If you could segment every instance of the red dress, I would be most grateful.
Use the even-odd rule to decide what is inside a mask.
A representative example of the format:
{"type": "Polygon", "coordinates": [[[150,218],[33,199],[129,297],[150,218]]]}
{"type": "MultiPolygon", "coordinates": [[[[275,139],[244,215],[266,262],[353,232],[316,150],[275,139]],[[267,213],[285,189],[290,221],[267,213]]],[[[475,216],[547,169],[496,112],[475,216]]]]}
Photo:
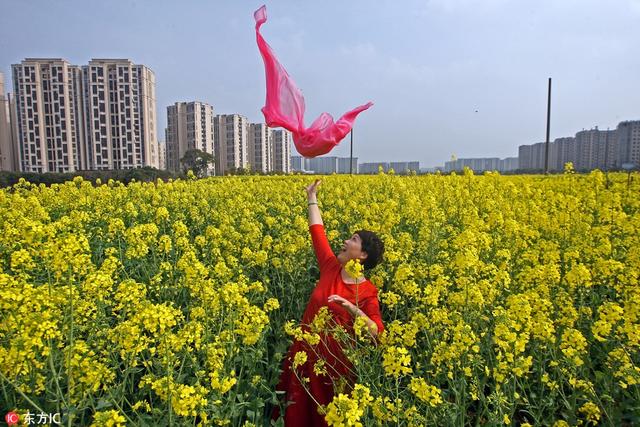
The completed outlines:
{"type": "MultiPolygon", "coordinates": [[[[313,399],[323,406],[329,404],[333,397],[333,383],[339,378],[346,379],[348,384],[354,385],[356,379],[352,372],[352,366],[342,352],[337,341],[330,337],[323,337],[323,341],[312,349],[306,342],[296,341],[292,344],[284,361],[282,374],[276,390],[285,391],[286,402],[293,402],[285,410],[285,427],[304,427],[327,426],[322,416],[317,411],[317,406],[313,399]],[[310,396],[291,369],[292,362],[296,353],[304,349],[307,354],[307,362],[295,370],[299,376],[311,379],[306,385],[313,397],[310,396]],[[314,365],[319,358],[325,360],[325,367],[329,375],[316,375],[313,370],[314,365]]],[[[332,251],[328,242],[323,225],[315,224],[309,227],[314,249],[320,269],[320,278],[312,293],[302,319],[303,329],[308,330],[304,325],[310,324],[315,316],[322,307],[327,306],[335,322],[349,330],[353,330],[353,317],[339,303],[328,303],[328,296],[336,294],[356,305],[356,296],[358,307],[377,325],[379,334],[384,328],[380,313],[376,287],[366,279],[357,285],[357,296],[355,284],[346,284],[341,277],[341,265],[332,251]]],[[[277,409],[273,413],[273,420],[279,416],[277,409]]]]}

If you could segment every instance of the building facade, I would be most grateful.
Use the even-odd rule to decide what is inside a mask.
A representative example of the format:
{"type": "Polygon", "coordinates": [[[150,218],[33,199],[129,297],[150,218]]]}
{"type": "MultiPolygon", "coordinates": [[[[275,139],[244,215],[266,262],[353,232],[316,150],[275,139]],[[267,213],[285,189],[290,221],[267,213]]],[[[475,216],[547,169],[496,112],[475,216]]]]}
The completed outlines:
{"type": "MultiPolygon", "coordinates": [[[[214,125],[214,111],[212,106],[206,103],[198,102],[176,102],[175,104],[167,107],[167,127],[165,132],[166,144],[166,160],[167,170],[177,173],[183,170],[180,161],[188,150],[197,149],[215,156],[214,125]]],[[[208,173],[214,173],[213,165],[208,173]]]]}
{"type": "Polygon", "coordinates": [[[290,165],[291,163],[291,170],[297,172],[305,172],[309,170],[308,165],[308,159],[302,156],[291,156],[290,165]]]}
{"type": "Polygon", "coordinates": [[[318,156],[318,157],[307,159],[308,170],[313,172],[317,174],[327,174],[338,173],[338,157],[334,156],[318,156]]]}
{"type": "Polygon", "coordinates": [[[358,173],[358,157],[349,158],[351,157],[338,157],[337,173],[342,174],[347,174],[351,173],[356,174],[358,173]]]}
{"type": "MultiPolygon", "coordinates": [[[[504,172],[512,169],[514,165],[514,159],[517,168],[517,158],[507,158],[503,159],[495,158],[461,158],[445,162],[444,172],[461,171],[466,167],[467,167],[475,172],[494,171],[504,172]]],[[[520,151],[527,151],[527,148],[521,148],[524,147],[530,147],[528,146],[521,146],[520,151]]],[[[531,156],[528,151],[524,156],[531,156]]]]}
{"type": "Polygon", "coordinates": [[[378,174],[381,167],[383,172],[388,172],[390,168],[390,164],[387,162],[367,162],[359,164],[358,170],[360,174],[378,174]]]}
{"type": "MultiPolygon", "coordinates": [[[[596,127],[592,129],[579,131],[574,137],[566,137],[558,138],[549,144],[549,171],[563,171],[566,163],[571,162],[576,171],[588,171],[596,169],[605,170],[617,170],[621,168],[623,163],[627,161],[633,163],[630,157],[633,153],[633,140],[636,145],[636,153],[640,152],[640,121],[621,122],[615,130],[600,130],[596,127]]],[[[519,169],[524,171],[531,170],[544,170],[545,164],[545,142],[531,145],[523,145],[519,147],[519,169]]]]}
{"type": "Polygon", "coordinates": [[[125,59],[92,59],[87,66],[75,66],[60,58],[27,58],[19,64],[12,65],[15,100],[15,123],[19,170],[33,172],[68,172],[91,169],[124,169],[147,166],[158,167],[158,152],[156,132],[155,87],[155,78],[152,71],[143,65],[136,65],[125,59]]]}
{"type": "Polygon", "coordinates": [[[248,150],[249,164],[252,171],[263,173],[271,172],[273,163],[272,156],[274,154],[273,145],[273,132],[265,123],[250,123],[248,131],[248,150]]]}
{"type": "Polygon", "coordinates": [[[214,133],[215,171],[216,175],[223,175],[232,170],[236,170],[240,168],[247,169],[249,165],[248,148],[248,123],[247,118],[238,114],[231,114],[227,115],[218,115],[214,117],[214,133]]]}
{"type": "Polygon", "coordinates": [[[403,174],[407,174],[412,171],[419,172],[419,162],[389,162],[389,168],[394,170],[394,173],[403,174]]]}
{"type": "Polygon", "coordinates": [[[498,171],[503,172],[516,171],[519,167],[518,158],[516,157],[509,157],[504,159],[500,159],[500,165],[498,171]]]}
{"type": "Polygon", "coordinates": [[[167,170],[166,157],[166,143],[161,141],[158,141],[158,153],[159,169],[162,170],[167,170]]]}
{"type": "Polygon", "coordinates": [[[599,169],[605,170],[614,167],[617,162],[617,158],[614,159],[614,154],[617,150],[616,147],[617,143],[615,131],[601,131],[596,127],[595,129],[579,131],[575,136],[575,140],[574,169],[584,171],[599,169]]]}
{"type": "Polygon", "coordinates": [[[13,106],[12,98],[10,94],[5,94],[4,75],[0,72],[0,171],[18,171],[17,147],[15,143],[15,135],[12,116],[13,106]]]}
{"type": "Polygon", "coordinates": [[[289,131],[281,129],[272,130],[272,147],[273,152],[272,157],[272,171],[276,172],[291,173],[291,151],[292,135],[289,131]]]}
{"type": "Polygon", "coordinates": [[[636,121],[626,121],[619,123],[616,130],[617,142],[617,153],[613,154],[616,156],[617,166],[619,167],[635,165],[634,167],[640,167],[640,120],[636,121]]]}
{"type": "Polygon", "coordinates": [[[64,59],[51,59],[27,58],[20,64],[12,64],[13,84],[14,88],[18,145],[19,170],[25,172],[73,172],[79,169],[78,154],[79,147],[83,142],[80,129],[82,121],[76,117],[81,85],[78,79],[81,73],[79,68],[71,65],[64,59]]]}
{"type": "Polygon", "coordinates": [[[85,90],[85,107],[87,146],[86,156],[88,169],[100,170],[136,168],[146,166],[158,167],[158,153],[156,129],[156,110],[155,75],[147,66],[134,64],[129,59],[92,59],[87,66],[82,67],[85,90]]]}

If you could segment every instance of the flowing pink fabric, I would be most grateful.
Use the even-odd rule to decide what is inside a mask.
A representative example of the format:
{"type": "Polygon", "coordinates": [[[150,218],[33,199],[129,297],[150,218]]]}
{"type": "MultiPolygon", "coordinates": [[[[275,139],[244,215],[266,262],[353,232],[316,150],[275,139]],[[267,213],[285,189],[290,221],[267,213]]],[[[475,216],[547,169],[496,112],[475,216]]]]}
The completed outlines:
{"type": "Polygon", "coordinates": [[[266,6],[262,5],[254,14],[257,43],[265,65],[266,85],[266,104],[262,109],[267,125],[271,127],[282,127],[292,132],[294,143],[297,150],[302,156],[309,158],[315,157],[329,152],[349,133],[358,114],[372,106],[372,102],[360,106],[346,113],[335,122],[330,114],[322,113],[307,129],[304,124],[305,103],[303,95],[284,68],[278,61],[273,52],[260,33],[260,27],[267,20],[266,11],[266,6]]]}

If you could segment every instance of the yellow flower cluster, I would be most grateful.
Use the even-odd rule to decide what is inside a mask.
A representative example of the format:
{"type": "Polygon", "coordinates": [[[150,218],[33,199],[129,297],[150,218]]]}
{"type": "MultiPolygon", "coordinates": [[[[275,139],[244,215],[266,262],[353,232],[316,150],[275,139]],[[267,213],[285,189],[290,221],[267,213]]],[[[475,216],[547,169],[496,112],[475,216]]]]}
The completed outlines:
{"type": "Polygon", "coordinates": [[[406,348],[394,346],[386,347],[383,357],[383,362],[382,362],[386,375],[396,377],[407,375],[412,373],[411,362],[411,356],[406,348]]]}
{"type": "Polygon", "coordinates": [[[441,391],[436,387],[428,384],[423,378],[415,377],[411,379],[409,387],[412,393],[414,393],[419,399],[433,407],[434,407],[444,402],[443,401],[441,395],[441,391]]]}
{"type": "Polygon", "coordinates": [[[109,410],[107,411],[99,411],[95,413],[91,427],[126,427],[126,418],[117,411],[115,410],[109,410]]]}
{"type": "Polygon", "coordinates": [[[346,395],[341,393],[334,397],[332,401],[327,405],[325,419],[330,426],[343,427],[349,426],[358,427],[364,426],[360,421],[365,412],[371,404],[373,399],[368,388],[357,383],[350,395],[346,395]]]}
{"type": "Polygon", "coordinates": [[[359,259],[351,259],[345,264],[345,269],[349,276],[353,279],[359,279],[363,275],[364,268],[359,259]]]}

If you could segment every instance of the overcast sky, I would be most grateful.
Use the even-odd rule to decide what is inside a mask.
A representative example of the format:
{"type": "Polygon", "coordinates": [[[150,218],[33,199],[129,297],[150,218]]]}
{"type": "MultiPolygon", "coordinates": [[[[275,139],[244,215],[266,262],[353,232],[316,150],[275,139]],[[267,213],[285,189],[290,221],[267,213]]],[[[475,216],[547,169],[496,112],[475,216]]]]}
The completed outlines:
{"type": "MultiPolygon", "coordinates": [[[[324,110],[335,117],[370,100],[376,105],[359,116],[354,127],[354,154],[361,162],[419,160],[422,167],[441,165],[452,157],[516,157],[518,145],[545,141],[547,78],[553,77],[551,137],[571,136],[584,128],[613,128],[622,120],[640,119],[640,0],[482,0],[380,1],[351,0],[347,1],[275,1],[267,3],[268,22],[262,27],[262,34],[304,94],[307,107],[307,126],[324,110]]],[[[0,0],[0,69],[10,90],[10,65],[29,57],[61,57],[76,65],[86,65],[91,58],[128,58],[153,69],[157,84],[158,134],[163,140],[167,106],[177,101],[202,101],[212,104],[216,113],[241,113],[256,123],[264,120],[260,111],[265,99],[264,67],[255,42],[253,11],[264,3],[249,1],[64,1],[0,0]]],[[[349,155],[348,136],[331,154],[349,155]]]]}

